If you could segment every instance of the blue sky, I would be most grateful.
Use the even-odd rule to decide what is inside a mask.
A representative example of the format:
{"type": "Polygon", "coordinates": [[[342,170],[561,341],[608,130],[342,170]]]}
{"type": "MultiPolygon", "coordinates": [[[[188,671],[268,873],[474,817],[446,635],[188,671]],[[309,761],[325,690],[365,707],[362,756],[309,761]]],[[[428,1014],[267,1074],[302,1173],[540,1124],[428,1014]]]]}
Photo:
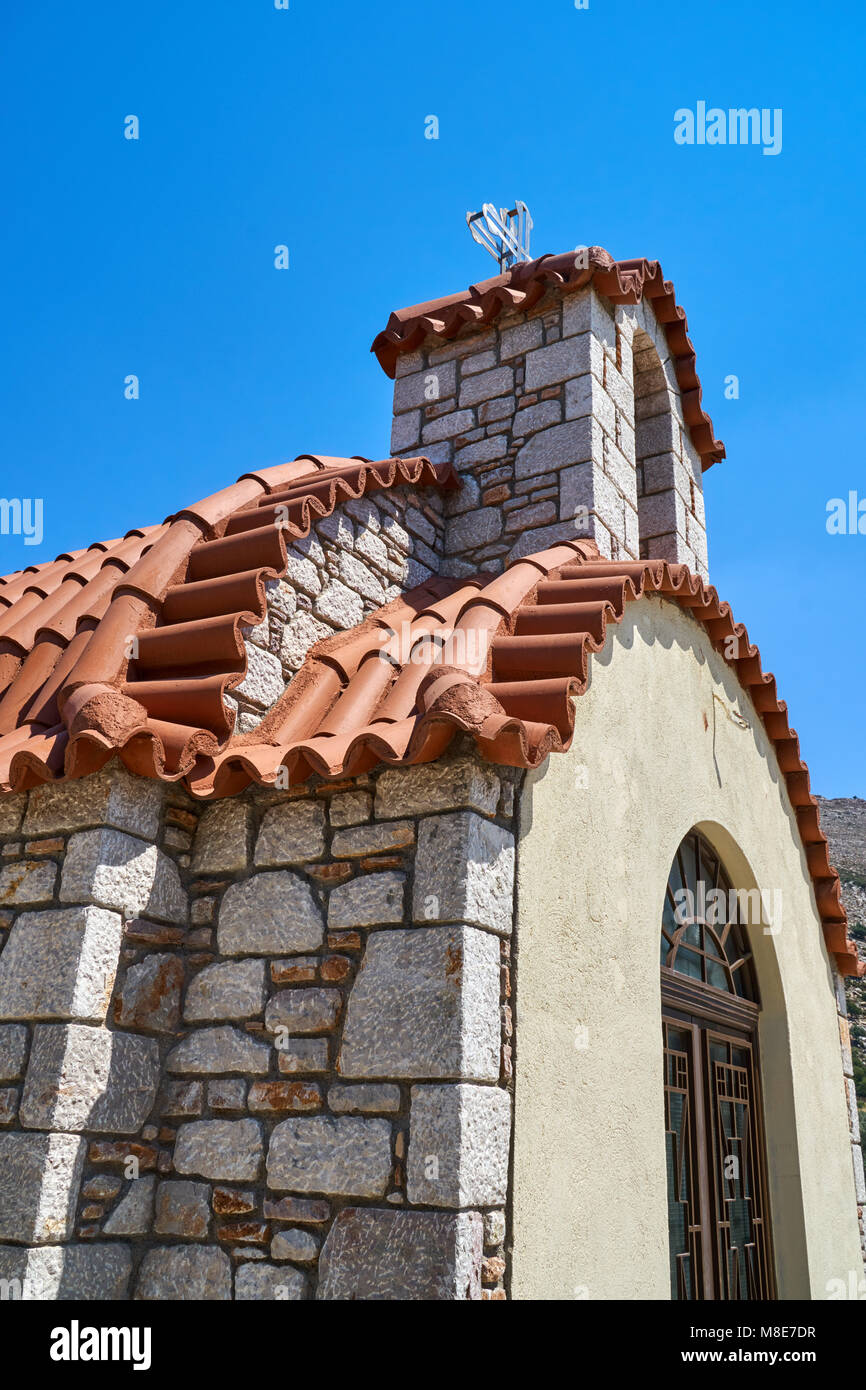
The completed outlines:
{"type": "Polygon", "coordinates": [[[866,489],[861,420],[864,344],[860,288],[863,226],[864,12],[858,4],[774,3],[593,0],[580,12],[570,0],[438,0],[437,5],[293,0],[286,12],[268,0],[72,5],[49,2],[3,9],[0,112],[4,133],[4,329],[0,378],[0,496],[44,498],[44,543],[25,547],[21,536],[0,536],[0,574],[155,520],[256,468],[306,452],[388,454],[391,387],[368,348],[392,308],[455,290],[494,271],[464,227],[466,209],[524,198],[534,215],[534,254],[597,242],[619,257],[658,257],[687,312],[708,408],[729,456],[706,476],[711,577],[775,670],[819,793],[866,796],[866,753],[862,725],[866,667],[860,606],[866,560],[866,536],[826,534],[827,500],[866,489]],[[783,109],[782,153],[770,157],[754,146],[676,145],[674,112],[703,100],[709,106],[783,109]],[[291,269],[274,270],[274,245],[290,246],[291,269]],[[140,140],[123,139],[126,115],[139,116],[140,140]],[[140,399],[124,399],[124,377],[140,377],[140,399]],[[724,399],[724,378],[739,377],[740,399],[724,399]],[[439,117],[439,140],[423,138],[427,115],[439,117]]]}

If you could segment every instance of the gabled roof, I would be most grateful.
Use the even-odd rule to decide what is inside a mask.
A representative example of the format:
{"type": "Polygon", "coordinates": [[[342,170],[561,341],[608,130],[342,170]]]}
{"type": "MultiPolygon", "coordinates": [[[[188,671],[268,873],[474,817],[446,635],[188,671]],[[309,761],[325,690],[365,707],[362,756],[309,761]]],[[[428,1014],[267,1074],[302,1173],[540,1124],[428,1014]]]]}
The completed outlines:
{"type": "Polygon", "coordinates": [[[394,377],[399,356],[417,350],[430,338],[453,340],[466,326],[484,327],[506,311],[533,309],[549,292],[567,294],[593,283],[597,291],[616,304],[635,304],[647,298],[667,338],[680,391],[684,418],[705,470],[725,457],[724,444],[715,439],[712,421],[701,405],[702,391],[685,311],[677,305],[673,284],[664,279],[659,262],[642,259],[615,261],[602,247],[585,248],[587,266],[579,266],[575,251],[517,264],[512,269],[451,295],[391,312],[386,328],[376,336],[371,348],[387,375],[394,377]]]}
{"type": "Polygon", "coordinates": [[[185,783],[196,797],[231,796],[253,782],[271,786],[285,767],[290,785],[311,777],[355,776],[376,766],[426,763],[439,758],[457,732],[471,737],[484,758],[529,769],[570,745],[574,723],[572,699],[586,691],[589,657],[603,647],[608,624],[621,621],[626,604],[653,592],[677,603],[701,623],[747,690],[770,738],[795,812],[829,949],[845,974],[861,973],[808,775],[773,676],[763,672],[758,650],[715,590],[684,566],[659,561],[602,561],[593,541],[568,542],[517,561],[496,577],[483,573],[470,580],[434,578],[380,609],[361,625],[315,644],[280,700],[255,730],[237,736],[222,696],[246,674],[240,627],[263,620],[266,578],[284,573],[287,554],[276,508],[288,507],[289,535],[305,535],[314,517],[328,515],[340,500],[398,484],[456,487],[451,465],[434,466],[424,459],[368,461],[306,458],[240,479],[237,484],[151,528],[0,580],[0,759],[0,791],[94,772],[116,754],[137,775],[185,783]],[[136,676],[127,680],[129,635],[139,638],[136,676]]]}

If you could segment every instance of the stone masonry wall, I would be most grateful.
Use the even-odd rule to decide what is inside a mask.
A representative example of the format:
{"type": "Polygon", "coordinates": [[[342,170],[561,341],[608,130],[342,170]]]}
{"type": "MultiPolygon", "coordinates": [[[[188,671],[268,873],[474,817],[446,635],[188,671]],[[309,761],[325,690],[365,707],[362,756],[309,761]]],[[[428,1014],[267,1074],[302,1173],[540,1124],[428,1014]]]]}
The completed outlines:
{"type": "Polygon", "coordinates": [[[436,764],[280,793],[262,790],[201,807],[179,789],[131,777],[120,765],[86,779],[0,801],[0,1281],[5,1297],[114,1299],[505,1298],[507,1184],[511,1127],[510,968],[514,859],[514,774],[460,749],[436,764]]]}
{"type": "Polygon", "coordinates": [[[845,1088],[848,1111],[858,1215],[862,1250],[866,1260],[866,1175],[862,1148],[859,1111],[854,1078],[854,1065],[844,977],[834,970],[834,980],[842,1056],[845,1088]]]}
{"type": "Polygon", "coordinates": [[[706,579],[708,575],[707,539],[701,463],[683,419],[680,395],[667,345],[652,310],[642,304],[622,314],[622,325],[631,329],[631,367],[624,366],[624,373],[632,380],[634,403],[634,454],[637,471],[637,497],[641,558],[658,558],[683,562],[706,579]]]}
{"type": "Polygon", "coordinates": [[[286,577],[268,583],[267,615],[259,625],[244,630],[248,669],[243,683],[226,697],[226,702],[237,711],[237,730],[242,733],[256,727],[279,698],[315,642],[357,625],[377,609],[441,570],[444,535],[443,497],[436,489],[399,487],[341,504],[334,513],[314,524],[308,537],[287,545],[288,563],[286,577]]]}
{"type": "Polygon", "coordinates": [[[666,339],[647,305],[615,307],[590,288],[568,295],[550,294],[528,313],[504,314],[483,331],[471,328],[452,342],[433,340],[416,352],[397,358],[392,445],[394,453],[422,452],[435,461],[453,460],[465,486],[446,501],[445,572],[466,576],[480,567],[498,570],[513,559],[578,535],[593,535],[604,557],[637,559],[639,554],[681,561],[706,574],[706,545],[700,461],[684,426],[680,396],[666,339]],[[639,417],[636,413],[633,343],[638,333],[639,417]]]}

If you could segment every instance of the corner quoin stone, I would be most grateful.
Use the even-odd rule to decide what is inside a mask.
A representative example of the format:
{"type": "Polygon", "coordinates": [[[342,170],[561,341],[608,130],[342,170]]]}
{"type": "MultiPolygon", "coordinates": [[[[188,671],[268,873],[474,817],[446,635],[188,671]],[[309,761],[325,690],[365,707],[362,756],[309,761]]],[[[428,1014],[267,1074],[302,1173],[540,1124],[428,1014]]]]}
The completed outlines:
{"type": "Polygon", "coordinates": [[[29,838],[65,831],[77,831],[86,826],[108,826],[138,835],[147,840],[154,840],[158,833],[164,789],[160,782],[132,775],[122,764],[116,763],[89,777],[34,788],[30,793],[22,833],[29,838]]]}
{"type": "Polygon", "coordinates": [[[114,829],[103,828],[78,832],[69,838],[61,876],[60,896],[62,901],[74,903],[95,903],[102,907],[121,911],[127,916],[145,915],[159,921],[184,924],[187,920],[188,906],[177,866],[157,846],[114,829]]]}
{"type": "Polygon", "coordinates": [[[510,832],[470,810],[424,819],[420,827],[415,863],[413,914],[415,921],[456,921],[486,927],[501,934],[509,934],[512,928],[514,883],[514,838],[510,832]]]}
{"type": "Polygon", "coordinates": [[[509,1094],[502,1088],[462,1084],[451,1085],[414,1086],[411,1093],[410,1137],[407,1167],[407,1197],[414,1204],[446,1207],[495,1206],[506,1202],[510,1137],[511,1107],[509,1094]]]}
{"type": "Polygon", "coordinates": [[[139,1130],[153,1107],[159,1080],[159,1046],[156,1039],[70,1023],[37,1025],[35,1031],[20,1108],[20,1121],[27,1128],[60,1131],[90,1130],[103,1133],[133,1134],[139,1130]]]}
{"type": "Polygon", "coordinates": [[[339,1213],[329,1233],[320,1257],[317,1299],[326,1301],[455,1300],[480,1300],[483,1229],[481,1213],[449,1213],[381,1210],[349,1207],[339,1213]]]}
{"type": "Polygon", "coordinates": [[[78,907],[19,915],[0,958],[0,1019],[73,1019],[100,1024],[105,1019],[114,982],[122,935],[122,921],[119,914],[92,906],[78,907]]]}
{"type": "Polygon", "coordinates": [[[75,1209],[86,1152],[86,1143],[79,1135],[0,1133],[0,1239],[39,1245],[65,1240],[72,1235],[75,1209]]]}
{"type": "Polygon", "coordinates": [[[0,1280],[20,1280],[22,1301],[120,1301],[126,1299],[132,1264],[130,1249],[119,1243],[50,1245],[28,1249],[24,1247],[0,1247],[0,1280]]]}
{"type": "Polygon", "coordinates": [[[499,1011],[499,941],[495,936],[467,926],[389,929],[371,934],[350,998],[337,1071],[346,1078],[498,1080],[499,1073],[500,1016],[499,1011]]]}

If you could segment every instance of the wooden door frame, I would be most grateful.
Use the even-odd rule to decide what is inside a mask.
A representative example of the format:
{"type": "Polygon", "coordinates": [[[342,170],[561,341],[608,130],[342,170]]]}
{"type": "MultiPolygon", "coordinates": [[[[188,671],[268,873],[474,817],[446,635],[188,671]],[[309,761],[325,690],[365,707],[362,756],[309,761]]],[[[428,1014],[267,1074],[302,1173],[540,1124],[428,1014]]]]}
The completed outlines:
{"type": "MultiPolygon", "coordinates": [[[[757,1032],[747,1033],[743,1030],[729,1031],[728,1025],[714,1025],[710,1023],[701,1029],[705,1053],[705,1066],[704,1079],[707,1092],[708,1113],[711,1098],[710,1047],[713,1040],[747,1049],[750,1054],[749,1070],[752,1094],[750,1098],[751,1142],[753,1153],[753,1186],[759,1198],[761,1233],[764,1250],[764,1274],[768,1301],[776,1298],[774,1261],[769,1206],[769,1192],[766,1167],[766,1151],[764,1131],[762,1089],[760,1083],[760,1062],[757,1032]]],[[[720,1276],[719,1239],[719,1227],[717,1223],[714,1233],[714,1244],[717,1254],[716,1266],[720,1276]]],[[[715,1144],[717,1136],[713,1127],[712,1137],[715,1144]]],[[[710,1125],[706,1133],[710,1136],[710,1125]]]]}
{"type": "Polygon", "coordinates": [[[700,1208],[702,1301],[715,1300],[722,1285],[719,1265],[715,1191],[711,1191],[709,1168],[710,1106],[709,1044],[707,1035],[714,1035],[735,1045],[747,1045],[751,1054],[751,1066],[754,1166],[753,1182],[759,1187],[761,1216],[765,1246],[767,1300],[777,1298],[766,1158],[766,1148],[758,1032],[759,1007],[757,1003],[722,991],[661,966],[662,1021],[689,1032],[691,1040],[691,1061],[694,1080],[694,1117],[696,1138],[697,1186],[700,1208]]]}

